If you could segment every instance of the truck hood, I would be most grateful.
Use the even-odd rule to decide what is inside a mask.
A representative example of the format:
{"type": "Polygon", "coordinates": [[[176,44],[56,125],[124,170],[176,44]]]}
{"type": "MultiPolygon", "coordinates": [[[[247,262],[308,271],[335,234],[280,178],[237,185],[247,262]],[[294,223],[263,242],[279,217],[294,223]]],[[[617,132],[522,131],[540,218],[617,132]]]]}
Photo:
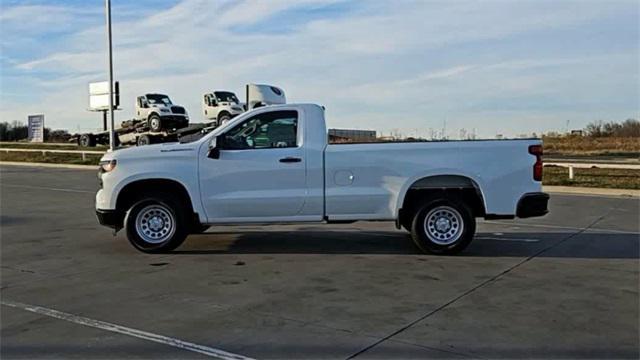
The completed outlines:
{"type": "Polygon", "coordinates": [[[154,104],[150,105],[151,108],[162,109],[170,109],[170,106],[168,106],[161,104],[154,104]]]}

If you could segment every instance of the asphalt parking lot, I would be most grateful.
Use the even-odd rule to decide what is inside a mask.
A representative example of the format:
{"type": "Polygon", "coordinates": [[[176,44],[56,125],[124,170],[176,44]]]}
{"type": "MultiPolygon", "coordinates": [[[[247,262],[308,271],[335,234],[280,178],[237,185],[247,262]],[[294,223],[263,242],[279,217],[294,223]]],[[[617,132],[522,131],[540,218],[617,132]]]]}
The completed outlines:
{"type": "Polygon", "coordinates": [[[202,235],[191,236],[175,254],[145,255],[132,249],[122,234],[115,237],[95,220],[93,201],[98,179],[93,171],[2,166],[1,170],[1,358],[232,358],[236,355],[257,358],[488,358],[503,357],[604,358],[639,358],[639,199],[552,194],[551,213],[543,218],[512,221],[480,221],[477,238],[463,254],[451,258],[418,254],[406,233],[395,229],[392,223],[357,223],[349,225],[322,225],[217,227],[202,235]]]}

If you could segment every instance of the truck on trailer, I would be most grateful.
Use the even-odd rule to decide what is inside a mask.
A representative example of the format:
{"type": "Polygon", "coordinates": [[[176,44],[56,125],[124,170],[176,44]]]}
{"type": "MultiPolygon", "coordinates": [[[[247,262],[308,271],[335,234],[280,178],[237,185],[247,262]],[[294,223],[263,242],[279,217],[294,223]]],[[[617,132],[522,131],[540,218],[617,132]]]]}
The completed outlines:
{"type": "Polygon", "coordinates": [[[227,91],[215,91],[203,95],[202,107],[204,117],[217,125],[223,123],[244,112],[245,110],[244,105],[240,103],[235,93],[227,91]]]}
{"type": "MultiPolygon", "coordinates": [[[[134,119],[121,122],[121,128],[115,129],[116,137],[116,144],[144,145],[161,142],[172,141],[178,141],[179,130],[189,126],[189,117],[184,107],[173,104],[170,98],[166,94],[149,93],[136,98],[134,119]]],[[[80,146],[91,147],[101,144],[105,145],[109,143],[109,131],[103,131],[95,133],[85,133],[74,136],[70,141],[76,141],[80,146]]]]}
{"type": "Polygon", "coordinates": [[[203,115],[211,123],[210,126],[217,127],[248,110],[263,106],[269,105],[286,104],[286,99],[284,91],[280,88],[271,85],[259,84],[246,84],[246,91],[247,103],[240,103],[235,93],[223,90],[217,90],[203,95],[202,102],[203,115]]]}
{"type": "Polygon", "coordinates": [[[417,246],[426,253],[453,254],[462,251],[473,240],[477,218],[504,219],[532,217],[546,215],[549,196],[541,191],[542,169],[542,145],[540,139],[329,144],[323,107],[311,103],[261,107],[244,113],[193,142],[164,144],[118,150],[104,155],[99,166],[100,188],[96,194],[95,207],[99,222],[116,230],[124,229],[131,245],[144,252],[165,252],[177,248],[190,233],[203,232],[209,225],[221,224],[323,222],[394,221],[397,227],[407,229],[417,246]]]}
{"type": "Polygon", "coordinates": [[[246,91],[247,103],[241,103],[233,92],[222,90],[215,91],[203,95],[202,102],[203,115],[208,121],[202,124],[193,124],[187,128],[178,130],[178,140],[182,142],[189,142],[197,140],[205,134],[224,124],[233,118],[247,111],[247,104],[249,109],[253,109],[264,106],[286,104],[286,99],[284,91],[280,88],[271,85],[257,84],[246,84],[246,91]]]}

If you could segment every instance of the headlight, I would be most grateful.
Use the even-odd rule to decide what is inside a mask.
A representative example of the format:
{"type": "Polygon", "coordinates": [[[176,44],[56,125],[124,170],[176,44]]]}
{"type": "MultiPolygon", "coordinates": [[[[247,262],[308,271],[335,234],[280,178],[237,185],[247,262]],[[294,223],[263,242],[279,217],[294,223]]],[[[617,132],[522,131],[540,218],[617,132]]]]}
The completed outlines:
{"type": "Polygon", "coordinates": [[[168,109],[163,109],[165,108],[159,110],[162,112],[166,112],[167,113],[171,111],[168,109]]]}
{"type": "Polygon", "coordinates": [[[115,169],[117,162],[115,159],[111,159],[113,160],[108,160],[100,161],[99,165],[102,172],[110,172],[115,169]]]}

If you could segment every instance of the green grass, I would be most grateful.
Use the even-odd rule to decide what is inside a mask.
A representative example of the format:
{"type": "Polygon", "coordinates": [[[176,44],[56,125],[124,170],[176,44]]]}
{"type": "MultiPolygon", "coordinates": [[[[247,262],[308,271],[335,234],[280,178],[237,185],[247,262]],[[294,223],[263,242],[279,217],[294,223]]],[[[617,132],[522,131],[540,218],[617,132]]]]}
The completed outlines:
{"type": "Polygon", "coordinates": [[[86,160],[82,160],[81,154],[48,153],[43,156],[42,153],[36,152],[9,152],[9,153],[0,151],[0,161],[27,162],[52,163],[87,165],[97,165],[102,155],[96,154],[86,154],[86,160]]]}
{"type": "Polygon", "coordinates": [[[628,169],[611,169],[591,168],[587,169],[581,168],[574,168],[574,179],[569,179],[568,173],[569,169],[567,168],[551,166],[545,166],[543,174],[543,185],[570,186],[604,188],[631,189],[640,189],[640,170],[628,169]]]}

